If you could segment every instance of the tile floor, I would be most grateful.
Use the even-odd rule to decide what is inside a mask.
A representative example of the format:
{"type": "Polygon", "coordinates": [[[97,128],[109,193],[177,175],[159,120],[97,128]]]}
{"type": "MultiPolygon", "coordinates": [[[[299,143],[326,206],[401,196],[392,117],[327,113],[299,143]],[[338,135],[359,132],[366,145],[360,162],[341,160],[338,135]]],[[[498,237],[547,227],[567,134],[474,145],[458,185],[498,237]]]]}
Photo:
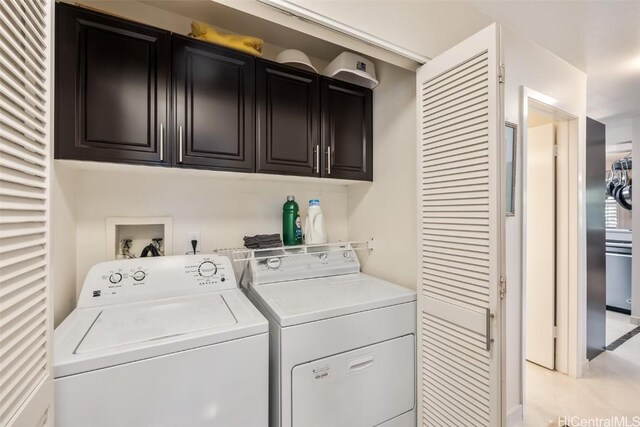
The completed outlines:
{"type": "Polygon", "coordinates": [[[631,324],[629,321],[629,315],[611,311],[607,311],[606,326],[606,345],[610,344],[617,339],[622,336],[636,327],[636,325],[631,324]]]}
{"type": "MultiPolygon", "coordinates": [[[[534,427],[559,426],[558,416],[575,416],[594,424],[580,424],[578,418],[571,418],[568,425],[590,425],[601,426],[615,425],[626,426],[627,424],[606,424],[605,419],[611,420],[615,417],[627,417],[626,421],[630,427],[640,425],[640,334],[628,340],[614,351],[606,351],[590,362],[588,372],[579,380],[546,369],[531,363],[527,363],[527,374],[526,414],[525,421],[517,427],[534,427]],[[599,418],[602,421],[591,421],[599,418]]],[[[607,336],[606,340],[608,344],[635,327],[627,322],[629,317],[618,313],[608,312],[607,319],[607,336]]]]}

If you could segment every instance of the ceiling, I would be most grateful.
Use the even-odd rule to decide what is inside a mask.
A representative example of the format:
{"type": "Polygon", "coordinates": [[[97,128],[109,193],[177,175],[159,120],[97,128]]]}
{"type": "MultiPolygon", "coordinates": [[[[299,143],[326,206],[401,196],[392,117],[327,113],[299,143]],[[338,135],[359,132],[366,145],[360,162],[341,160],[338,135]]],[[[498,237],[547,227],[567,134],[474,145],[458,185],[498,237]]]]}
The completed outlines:
{"type": "Polygon", "coordinates": [[[495,21],[533,41],[587,73],[588,81],[588,115],[599,120],[640,116],[640,0],[468,0],[464,1],[446,0],[350,0],[338,2],[334,0],[288,0],[288,1],[382,38],[428,57],[433,57],[495,21]],[[412,30],[401,32],[396,31],[399,25],[412,30]]]}
{"type": "MultiPolygon", "coordinates": [[[[352,0],[337,2],[333,0],[288,0],[293,3],[382,38],[428,57],[433,57],[494,21],[496,21],[547,49],[587,73],[588,87],[588,116],[607,122],[613,120],[640,116],[640,0],[470,0],[464,1],[446,0],[352,0]],[[399,23],[412,31],[397,32],[399,23]]],[[[332,58],[340,48],[327,42],[320,51],[302,32],[292,38],[290,32],[276,33],[272,26],[258,20],[252,23],[252,32],[268,38],[274,44],[302,49],[319,58],[332,58]]],[[[204,20],[203,4],[211,5],[211,1],[162,0],[145,3],[204,20]]],[[[220,7],[205,17],[211,23],[221,22],[232,24],[237,17],[229,12],[230,8],[220,7]]],[[[248,0],[225,0],[229,4],[246,2],[248,0]]]]}
{"type": "Polygon", "coordinates": [[[545,48],[587,73],[588,87],[588,115],[598,120],[640,116],[640,0],[628,1],[605,0],[595,1],[548,1],[542,0],[502,1],[469,0],[470,4],[479,11],[545,48]]]}
{"type": "Polygon", "coordinates": [[[428,58],[432,58],[465,39],[490,24],[493,20],[463,1],[449,0],[283,0],[287,2],[311,11],[315,14],[337,21],[362,32],[367,33],[428,58]]]}

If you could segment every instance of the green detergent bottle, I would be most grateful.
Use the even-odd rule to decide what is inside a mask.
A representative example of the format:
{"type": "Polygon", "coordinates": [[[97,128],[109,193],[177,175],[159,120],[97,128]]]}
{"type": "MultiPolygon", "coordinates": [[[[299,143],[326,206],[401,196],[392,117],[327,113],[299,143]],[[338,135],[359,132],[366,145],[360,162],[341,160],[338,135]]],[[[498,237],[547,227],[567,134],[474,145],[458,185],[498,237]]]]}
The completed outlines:
{"type": "Polygon", "coordinates": [[[301,222],[299,214],[299,206],[295,201],[295,197],[290,195],[291,196],[287,196],[287,201],[283,206],[283,241],[284,245],[302,245],[302,237],[301,222]]]}

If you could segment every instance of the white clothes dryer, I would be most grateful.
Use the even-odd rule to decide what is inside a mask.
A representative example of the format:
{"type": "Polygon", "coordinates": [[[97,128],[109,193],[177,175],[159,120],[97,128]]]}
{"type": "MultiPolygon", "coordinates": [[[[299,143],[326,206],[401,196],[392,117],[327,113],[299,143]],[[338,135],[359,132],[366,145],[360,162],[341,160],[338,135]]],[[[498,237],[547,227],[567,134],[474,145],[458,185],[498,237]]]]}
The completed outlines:
{"type": "Polygon", "coordinates": [[[416,423],[416,293],[412,290],[359,272],[360,264],[354,252],[345,244],[309,248],[304,253],[281,256],[282,251],[258,252],[250,264],[248,279],[242,283],[248,290],[249,297],[270,322],[270,427],[356,427],[391,426],[414,427],[416,423]]]}

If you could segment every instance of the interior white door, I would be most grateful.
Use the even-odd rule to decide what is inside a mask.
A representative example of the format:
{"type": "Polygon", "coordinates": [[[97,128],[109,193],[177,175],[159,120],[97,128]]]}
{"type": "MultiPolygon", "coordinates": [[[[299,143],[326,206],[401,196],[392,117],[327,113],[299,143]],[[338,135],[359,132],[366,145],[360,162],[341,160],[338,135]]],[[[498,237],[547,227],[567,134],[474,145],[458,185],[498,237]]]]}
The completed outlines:
{"type": "Polygon", "coordinates": [[[418,125],[418,212],[421,235],[419,251],[421,277],[418,294],[418,329],[419,421],[424,426],[470,425],[477,426],[498,426],[503,425],[501,380],[502,374],[501,335],[501,291],[503,282],[504,188],[502,155],[503,127],[499,26],[493,24],[432,60],[417,71],[418,125]]]}
{"type": "Polygon", "coordinates": [[[556,273],[555,253],[556,241],[556,205],[556,177],[554,149],[555,141],[554,123],[542,125],[527,129],[526,165],[527,175],[525,214],[526,238],[526,329],[526,359],[549,369],[555,369],[555,340],[554,335],[555,313],[556,273]]]}
{"type": "Polygon", "coordinates": [[[0,426],[34,426],[51,425],[50,412],[53,396],[51,361],[51,323],[48,274],[49,204],[51,136],[50,132],[52,25],[53,0],[1,0],[0,5],[0,114],[0,426]]]}

